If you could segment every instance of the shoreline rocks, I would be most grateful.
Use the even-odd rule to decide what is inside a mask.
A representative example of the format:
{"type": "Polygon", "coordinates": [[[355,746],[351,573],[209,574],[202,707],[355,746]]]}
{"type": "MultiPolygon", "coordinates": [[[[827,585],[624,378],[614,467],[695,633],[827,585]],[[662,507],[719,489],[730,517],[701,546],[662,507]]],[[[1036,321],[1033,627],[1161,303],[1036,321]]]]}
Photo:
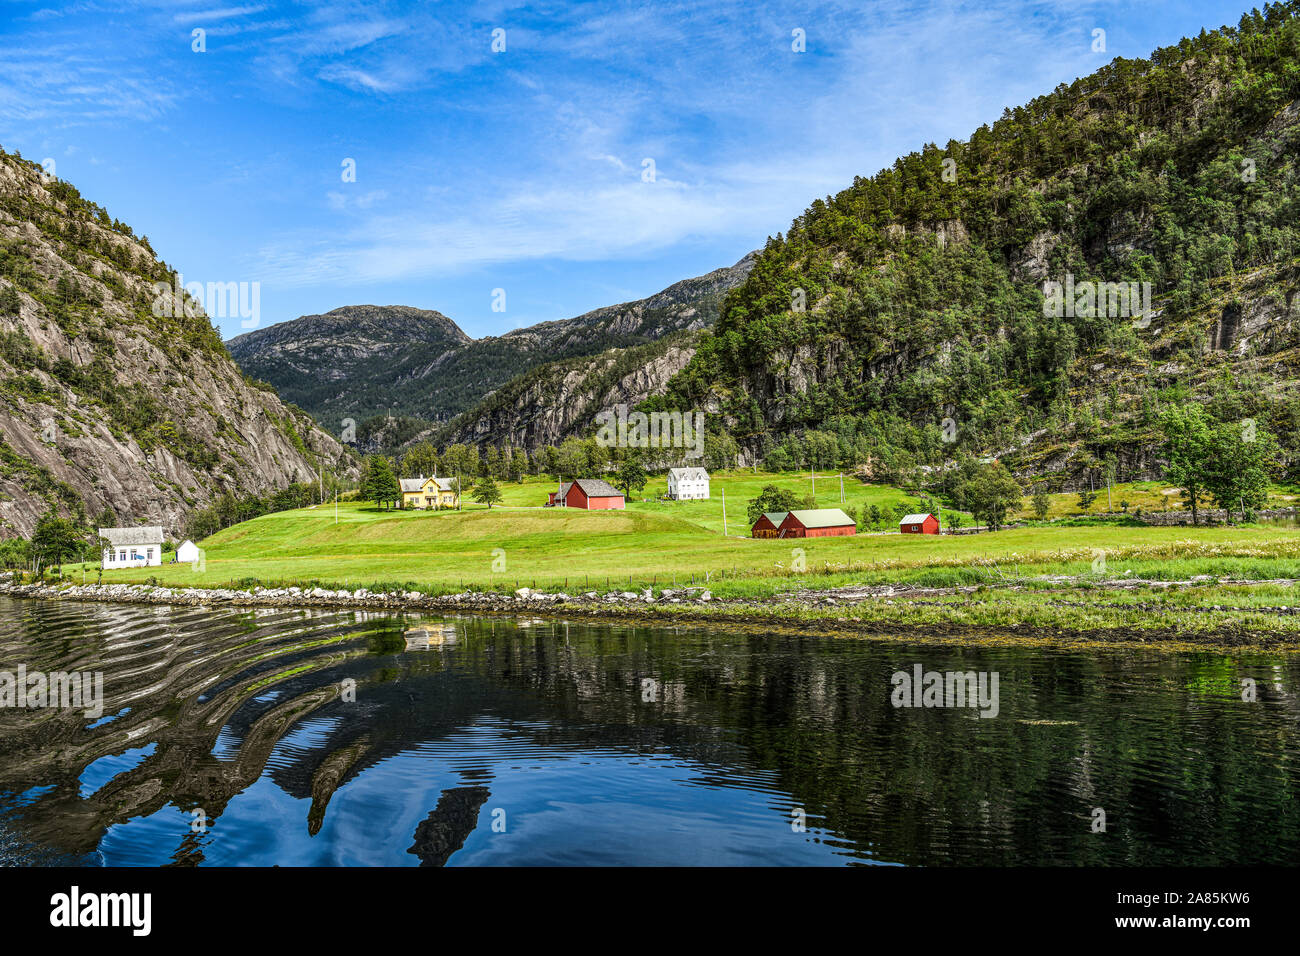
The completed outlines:
{"type": "Polygon", "coordinates": [[[710,590],[700,587],[663,589],[657,598],[651,588],[641,592],[612,592],[602,596],[593,591],[577,596],[522,587],[512,593],[472,591],[438,595],[416,591],[372,592],[363,587],[355,590],[318,588],[306,590],[295,586],[282,588],[184,588],[142,584],[16,584],[9,573],[0,575],[0,595],[45,599],[77,600],[110,603],[161,604],[181,606],[203,606],[215,604],[256,607],[450,610],[511,612],[552,606],[579,607],[634,606],[643,608],[655,604],[706,604],[714,601],[710,590]]]}

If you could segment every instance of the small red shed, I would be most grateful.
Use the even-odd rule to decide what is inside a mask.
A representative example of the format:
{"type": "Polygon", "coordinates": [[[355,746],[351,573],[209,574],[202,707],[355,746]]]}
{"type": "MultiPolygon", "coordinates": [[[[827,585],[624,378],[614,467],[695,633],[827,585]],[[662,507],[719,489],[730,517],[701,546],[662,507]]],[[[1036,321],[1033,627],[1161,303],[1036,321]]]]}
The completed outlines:
{"type": "Polygon", "coordinates": [[[570,507],[588,510],[621,510],[625,508],[624,496],[608,483],[600,479],[578,479],[574,481],[562,483],[557,491],[549,493],[548,506],[570,507]]]}
{"type": "Polygon", "coordinates": [[[779,529],[789,512],[762,513],[758,520],[752,525],[751,534],[752,538],[779,538],[779,529]]]}
{"type": "Polygon", "coordinates": [[[856,522],[840,509],[808,509],[790,511],[780,525],[778,537],[787,538],[797,538],[839,536],[850,536],[856,534],[856,522]]]}
{"type": "Polygon", "coordinates": [[[924,514],[914,514],[903,517],[900,522],[900,533],[909,534],[939,534],[940,528],[939,519],[933,514],[928,513],[924,514]]]}

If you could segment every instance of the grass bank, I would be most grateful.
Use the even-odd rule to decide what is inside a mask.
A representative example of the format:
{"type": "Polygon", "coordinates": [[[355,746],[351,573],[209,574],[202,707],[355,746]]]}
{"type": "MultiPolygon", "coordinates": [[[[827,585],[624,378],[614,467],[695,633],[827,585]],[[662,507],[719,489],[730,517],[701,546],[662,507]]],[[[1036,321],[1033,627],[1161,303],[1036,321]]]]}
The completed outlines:
{"type": "MultiPolygon", "coordinates": [[[[358,502],[321,506],[267,515],[222,531],[203,541],[203,569],[187,564],[104,572],[103,583],[155,583],[170,587],[314,587],[453,594],[468,590],[512,592],[519,587],[579,593],[706,585],[717,599],[707,615],[844,621],[865,625],[907,619],[918,626],[1031,628],[1202,633],[1218,628],[1289,636],[1297,619],[1275,609],[1295,603],[1290,586],[1256,585],[1236,592],[1219,580],[1300,579],[1300,530],[1283,527],[1155,527],[1119,522],[1044,524],[986,534],[936,537],[885,533],[826,539],[756,540],[745,537],[744,506],[764,483],[811,484],[810,476],[753,475],[745,471],[715,480],[715,498],[704,502],[632,501],[622,512],[588,512],[541,508],[549,481],[506,486],[506,503],[491,510],[475,505],[458,512],[382,512],[358,502]],[[893,586],[899,594],[825,607],[805,593],[851,586],[893,586]],[[1121,592],[1102,583],[1139,579],[1153,583],[1121,592]],[[722,492],[727,491],[727,536],[722,534],[722,492]],[[1196,581],[1192,588],[1160,587],[1170,581],[1196,581]],[[948,594],[917,594],[914,589],[947,589],[948,594]]],[[[846,498],[858,509],[874,501],[897,508],[914,504],[897,489],[845,481],[846,498]]],[[[838,481],[819,475],[817,489],[833,493],[823,506],[838,505],[838,481]]],[[[71,580],[98,580],[98,568],[68,568],[71,580]]],[[[686,614],[686,608],[655,605],[655,614],[686,614]]]]}

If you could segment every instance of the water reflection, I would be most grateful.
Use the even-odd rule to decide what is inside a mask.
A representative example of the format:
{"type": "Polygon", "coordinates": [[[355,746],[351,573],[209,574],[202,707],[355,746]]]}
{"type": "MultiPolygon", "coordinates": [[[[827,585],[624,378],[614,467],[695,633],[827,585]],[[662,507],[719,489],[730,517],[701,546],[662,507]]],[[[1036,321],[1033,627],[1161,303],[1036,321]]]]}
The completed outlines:
{"type": "Polygon", "coordinates": [[[0,600],[0,670],[103,670],[106,716],[92,722],[79,711],[0,709],[0,860],[120,865],[767,864],[1118,864],[1292,862],[1300,845],[1297,817],[1296,662],[1288,656],[909,645],[893,642],[464,618],[432,620],[363,612],[130,607],[0,600]],[[917,664],[940,671],[997,671],[1002,691],[998,718],[981,720],[972,709],[897,709],[890,704],[890,674],[917,664]],[[1242,701],[1241,678],[1257,681],[1258,701],[1242,701]],[[1106,809],[1108,832],[1092,832],[1094,809],[1106,809]]]}

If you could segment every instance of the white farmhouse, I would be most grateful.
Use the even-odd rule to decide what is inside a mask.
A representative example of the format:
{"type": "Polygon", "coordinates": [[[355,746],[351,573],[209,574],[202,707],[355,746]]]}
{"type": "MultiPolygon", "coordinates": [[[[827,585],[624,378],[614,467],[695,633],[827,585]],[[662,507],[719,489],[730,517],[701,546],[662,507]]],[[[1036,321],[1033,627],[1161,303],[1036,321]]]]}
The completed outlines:
{"type": "Polygon", "coordinates": [[[99,528],[99,536],[108,543],[103,550],[102,569],[124,568],[161,565],[163,539],[163,528],[156,526],[124,528],[99,528]]]}
{"type": "Polygon", "coordinates": [[[707,471],[701,467],[670,468],[667,475],[668,494],[671,499],[678,500],[707,499],[710,497],[710,480],[707,471]]]}

